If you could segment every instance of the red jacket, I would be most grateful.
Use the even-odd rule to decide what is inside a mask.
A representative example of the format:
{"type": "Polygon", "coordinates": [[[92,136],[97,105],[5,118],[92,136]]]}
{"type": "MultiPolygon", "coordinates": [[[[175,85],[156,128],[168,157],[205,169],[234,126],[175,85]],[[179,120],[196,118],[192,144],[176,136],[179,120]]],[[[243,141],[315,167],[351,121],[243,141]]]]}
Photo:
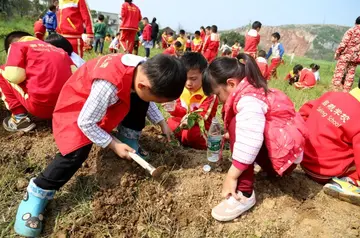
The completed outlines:
{"type": "MultiPolygon", "coordinates": [[[[58,97],[63,86],[72,74],[71,67],[73,63],[68,54],[64,51],[38,39],[33,37],[22,37],[19,42],[12,43],[8,55],[7,61],[5,65],[5,69],[2,74],[8,81],[17,85],[23,90],[25,98],[30,98],[33,102],[51,107],[55,107],[58,97]]],[[[41,118],[41,115],[35,115],[41,118]]]]}
{"type": "Polygon", "coordinates": [[[140,9],[135,5],[135,4],[126,2],[122,4],[121,12],[121,16],[122,22],[120,28],[120,29],[137,30],[138,30],[138,25],[142,18],[140,9]]]}
{"type": "Polygon", "coordinates": [[[207,97],[203,92],[202,88],[196,92],[191,94],[185,87],[183,93],[177,101],[176,107],[174,111],[169,113],[174,117],[182,118],[188,113],[201,109],[203,111],[198,114],[203,117],[205,122],[205,126],[206,130],[209,130],[212,120],[212,118],[216,115],[218,104],[218,99],[215,95],[207,97]]]}
{"type": "Polygon", "coordinates": [[[266,59],[262,57],[258,57],[256,60],[256,62],[264,78],[268,80],[271,78],[269,78],[270,74],[269,76],[268,64],[266,59]]]}
{"type": "Polygon", "coordinates": [[[244,52],[247,53],[255,53],[257,52],[257,48],[260,42],[260,36],[258,32],[256,30],[252,29],[246,34],[245,39],[245,45],[244,52]]]}
{"type": "Polygon", "coordinates": [[[86,0],[59,0],[59,11],[57,12],[58,24],[57,32],[67,38],[81,38],[81,36],[86,29],[86,34],[90,37],[94,37],[92,18],[89,9],[87,5],[86,0]]]}
{"type": "Polygon", "coordinates": [[[189,38],[186,42],[186,48],[190,48],[191,49],[192,42],[189,38]]]}
{"type": "Polygon", "coordinates": [[[300,110],[300,113],[306,121],[306,125],[311,133],[305,143],[304,157],[302,165],[305,169],[316,174],[330,177],[339,176],[348,170],[351,166],[356,166],[356,171],[360,177],[360,124],[357,122],[360,117],[360,111],[355,109],[360,107],[360,89],[357,88],[349,93],[337,92],[327,92],[316,100],[311,101],[303,105],[300,110]]]}
{"type": "Polygon", "coordinates": [[[269,157],[276,172],[281,175],[286,171],[301,154],[303,152],[307,130],[305,126],[305,123],[299,114],[295,110],[294,105],[287,95],[280,91],[272,88],[266,97],[266,95],[263,89],[258,89],[252,86],[245,77],[238,86],[235,92],[230,95],[225,104],[225,117],[224,122],[226,130],[230,126],[231,121],[236,115],[238,113],[236,107],[242,96],[252,96],[264,102],[268,105],[268,111],[266,115],[265,131],[264,132],[265,144],[268,150],[269,157]]]}
{"type": "Polygon", "coordinates": [[[90,60],[75,72],[75,73],[64,86],[59,97],[53,116],[53,131],[56,143],[62,155],[68,154],[82,147],[91,143],[91,142],[83,133],[77,125],[77,121],[80,113],[90,93],[93,80],[101,78],[108,81],[115,85],[118,89],[118,93],[119,101],[115,104],[109,107],[104,117],[98,124],[101,128],[107,132],[111,132],[123,119],[128,113],[130,106],[130,95],[132,84],[132,80],[135,67],[124,65],[124,56],[121,54],[114,54],[90,60]]]}
{"type": "Polygon", "coordinates": [[[39,33],[44,35],[46,31],[46,29],[44,25],[43,26],[43,22],[41,19],[37,21],[34,24],[34,33],[35,35],[39,33]]]}
{"type": "Polygon", "coordinates": [[[316,79],[314,74],[311,70],[307,69],[302,69],[300,77],[299,82],[308,87],[312,87],[315,86],[316,82],[316,79]]]}
{"type": "Polygon", "coordinates": [[[152,39],[152,28],[151,24],[148,24],[144,27],[142,35],[144,41],[151,41],[152,39]]]}
{"type": "Polygon", "coordinates": [[[203,51],[204,51],[204,57],[210,62],[215,59],[218,53],[220,44],[220,38],[218,34],[212,33],[206,40],[203,51]]]}
{"type": "Polygon", "coordinates": [[[206,36],[206,35],[205,31],[200,31],[200,36],[202,40],[202,42],[205,42],[206,36]]]}

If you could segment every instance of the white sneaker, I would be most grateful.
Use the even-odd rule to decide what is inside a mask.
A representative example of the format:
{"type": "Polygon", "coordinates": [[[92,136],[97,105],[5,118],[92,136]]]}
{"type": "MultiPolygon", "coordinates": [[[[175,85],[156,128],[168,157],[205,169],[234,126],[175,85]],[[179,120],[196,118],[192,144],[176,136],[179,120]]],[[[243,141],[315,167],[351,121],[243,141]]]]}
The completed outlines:
{"type": "Polygon", "coordinates": [[[254,206],[256,202],[255,193],[253,190],[252,194],[250,198],[243,196],[242,192],[238,191],[238,195],[240,198],[240,200],[237,200],[233,197],[232,196],[227,199],[223,200],[220,204],[213,208],[211,214],[213,218],[219,221],[230,221],[235,219],[254,206]]]}

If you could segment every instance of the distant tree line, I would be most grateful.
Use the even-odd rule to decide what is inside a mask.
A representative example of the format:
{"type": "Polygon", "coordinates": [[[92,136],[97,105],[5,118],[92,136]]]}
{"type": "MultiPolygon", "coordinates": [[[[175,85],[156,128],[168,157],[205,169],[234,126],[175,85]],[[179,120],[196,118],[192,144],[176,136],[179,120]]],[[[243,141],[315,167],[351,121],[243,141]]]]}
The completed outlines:
{"type": "Polygon", "coordinates": [[[0,17],[3,19],[8,19],[11,17],[17,16],[24,17],[33,17],[37,18],[41,15],[47,10],[48,6],[54,2],[54,0],[2,0],[0,2],[0,17]]]}

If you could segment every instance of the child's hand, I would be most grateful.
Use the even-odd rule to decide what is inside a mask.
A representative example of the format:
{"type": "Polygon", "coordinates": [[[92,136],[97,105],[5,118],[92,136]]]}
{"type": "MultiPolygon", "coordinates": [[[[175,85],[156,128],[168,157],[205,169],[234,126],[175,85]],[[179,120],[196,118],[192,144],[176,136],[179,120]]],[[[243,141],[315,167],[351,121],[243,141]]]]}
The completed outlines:
{"type": "Polygon", "coordinates": [[[229,170],[223,185],[222,194],[222,195],[224,198],[228,198],[231,196],[238,200],[241,198],[237,195],[237,191],[238,179],[240,176],[242,172],[242,171],[238,169],[233,165],[232,165],[229,170]]]}
{"type": "Polygon", "coordinates": [[[223,137],[225,140],[229,140],[229,133],[228,132],[224,134],[223,137]]]}
{"type": "Polygon", "coordinates": [[[129,152],[136,153],[136,152],[134,149],[127,145],[123,143],[122,143],[117,139],[113,137],[113,139],[110,144],[109,147],[110,148],[121,158],[124,159],[131,160],[131,157],[129,156],[129,152]]]}
{"type": "Polygon", "coordinates": [[[168,142],[171,142],[171,137],[173,133],[171,129],[169,127],[165,120],[164,120],[159,123],[159,124],[161,128],[162,132],[166,137],[168,142]]]}
{"type": "Polygon", "coordinates": [[[222,192],[222,196],[225,198],[229,198],[231,196],[238,200],[240,199],[237,194],[237,188],[238,180],[237,178],[233,178],[227,175],[223,185],[222,192]]]}
{"type": "Polygon", "coordinates": [[[188,118],[189,114],[186,114],[181,120],[180,127],[183,128],[187,127],[188,123],[188,118]]]}

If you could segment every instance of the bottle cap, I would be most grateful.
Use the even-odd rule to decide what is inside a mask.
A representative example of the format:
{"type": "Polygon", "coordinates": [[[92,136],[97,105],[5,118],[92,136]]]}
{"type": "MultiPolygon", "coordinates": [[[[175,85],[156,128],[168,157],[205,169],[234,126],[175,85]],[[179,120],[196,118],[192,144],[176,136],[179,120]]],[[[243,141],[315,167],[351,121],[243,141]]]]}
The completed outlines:
{"type": "Polygon", "coordinates": [[[203,167],[203,171],[208,172],[212,171],[211,170],[211,166],[209,165],[204,165],[203,167]]]}

